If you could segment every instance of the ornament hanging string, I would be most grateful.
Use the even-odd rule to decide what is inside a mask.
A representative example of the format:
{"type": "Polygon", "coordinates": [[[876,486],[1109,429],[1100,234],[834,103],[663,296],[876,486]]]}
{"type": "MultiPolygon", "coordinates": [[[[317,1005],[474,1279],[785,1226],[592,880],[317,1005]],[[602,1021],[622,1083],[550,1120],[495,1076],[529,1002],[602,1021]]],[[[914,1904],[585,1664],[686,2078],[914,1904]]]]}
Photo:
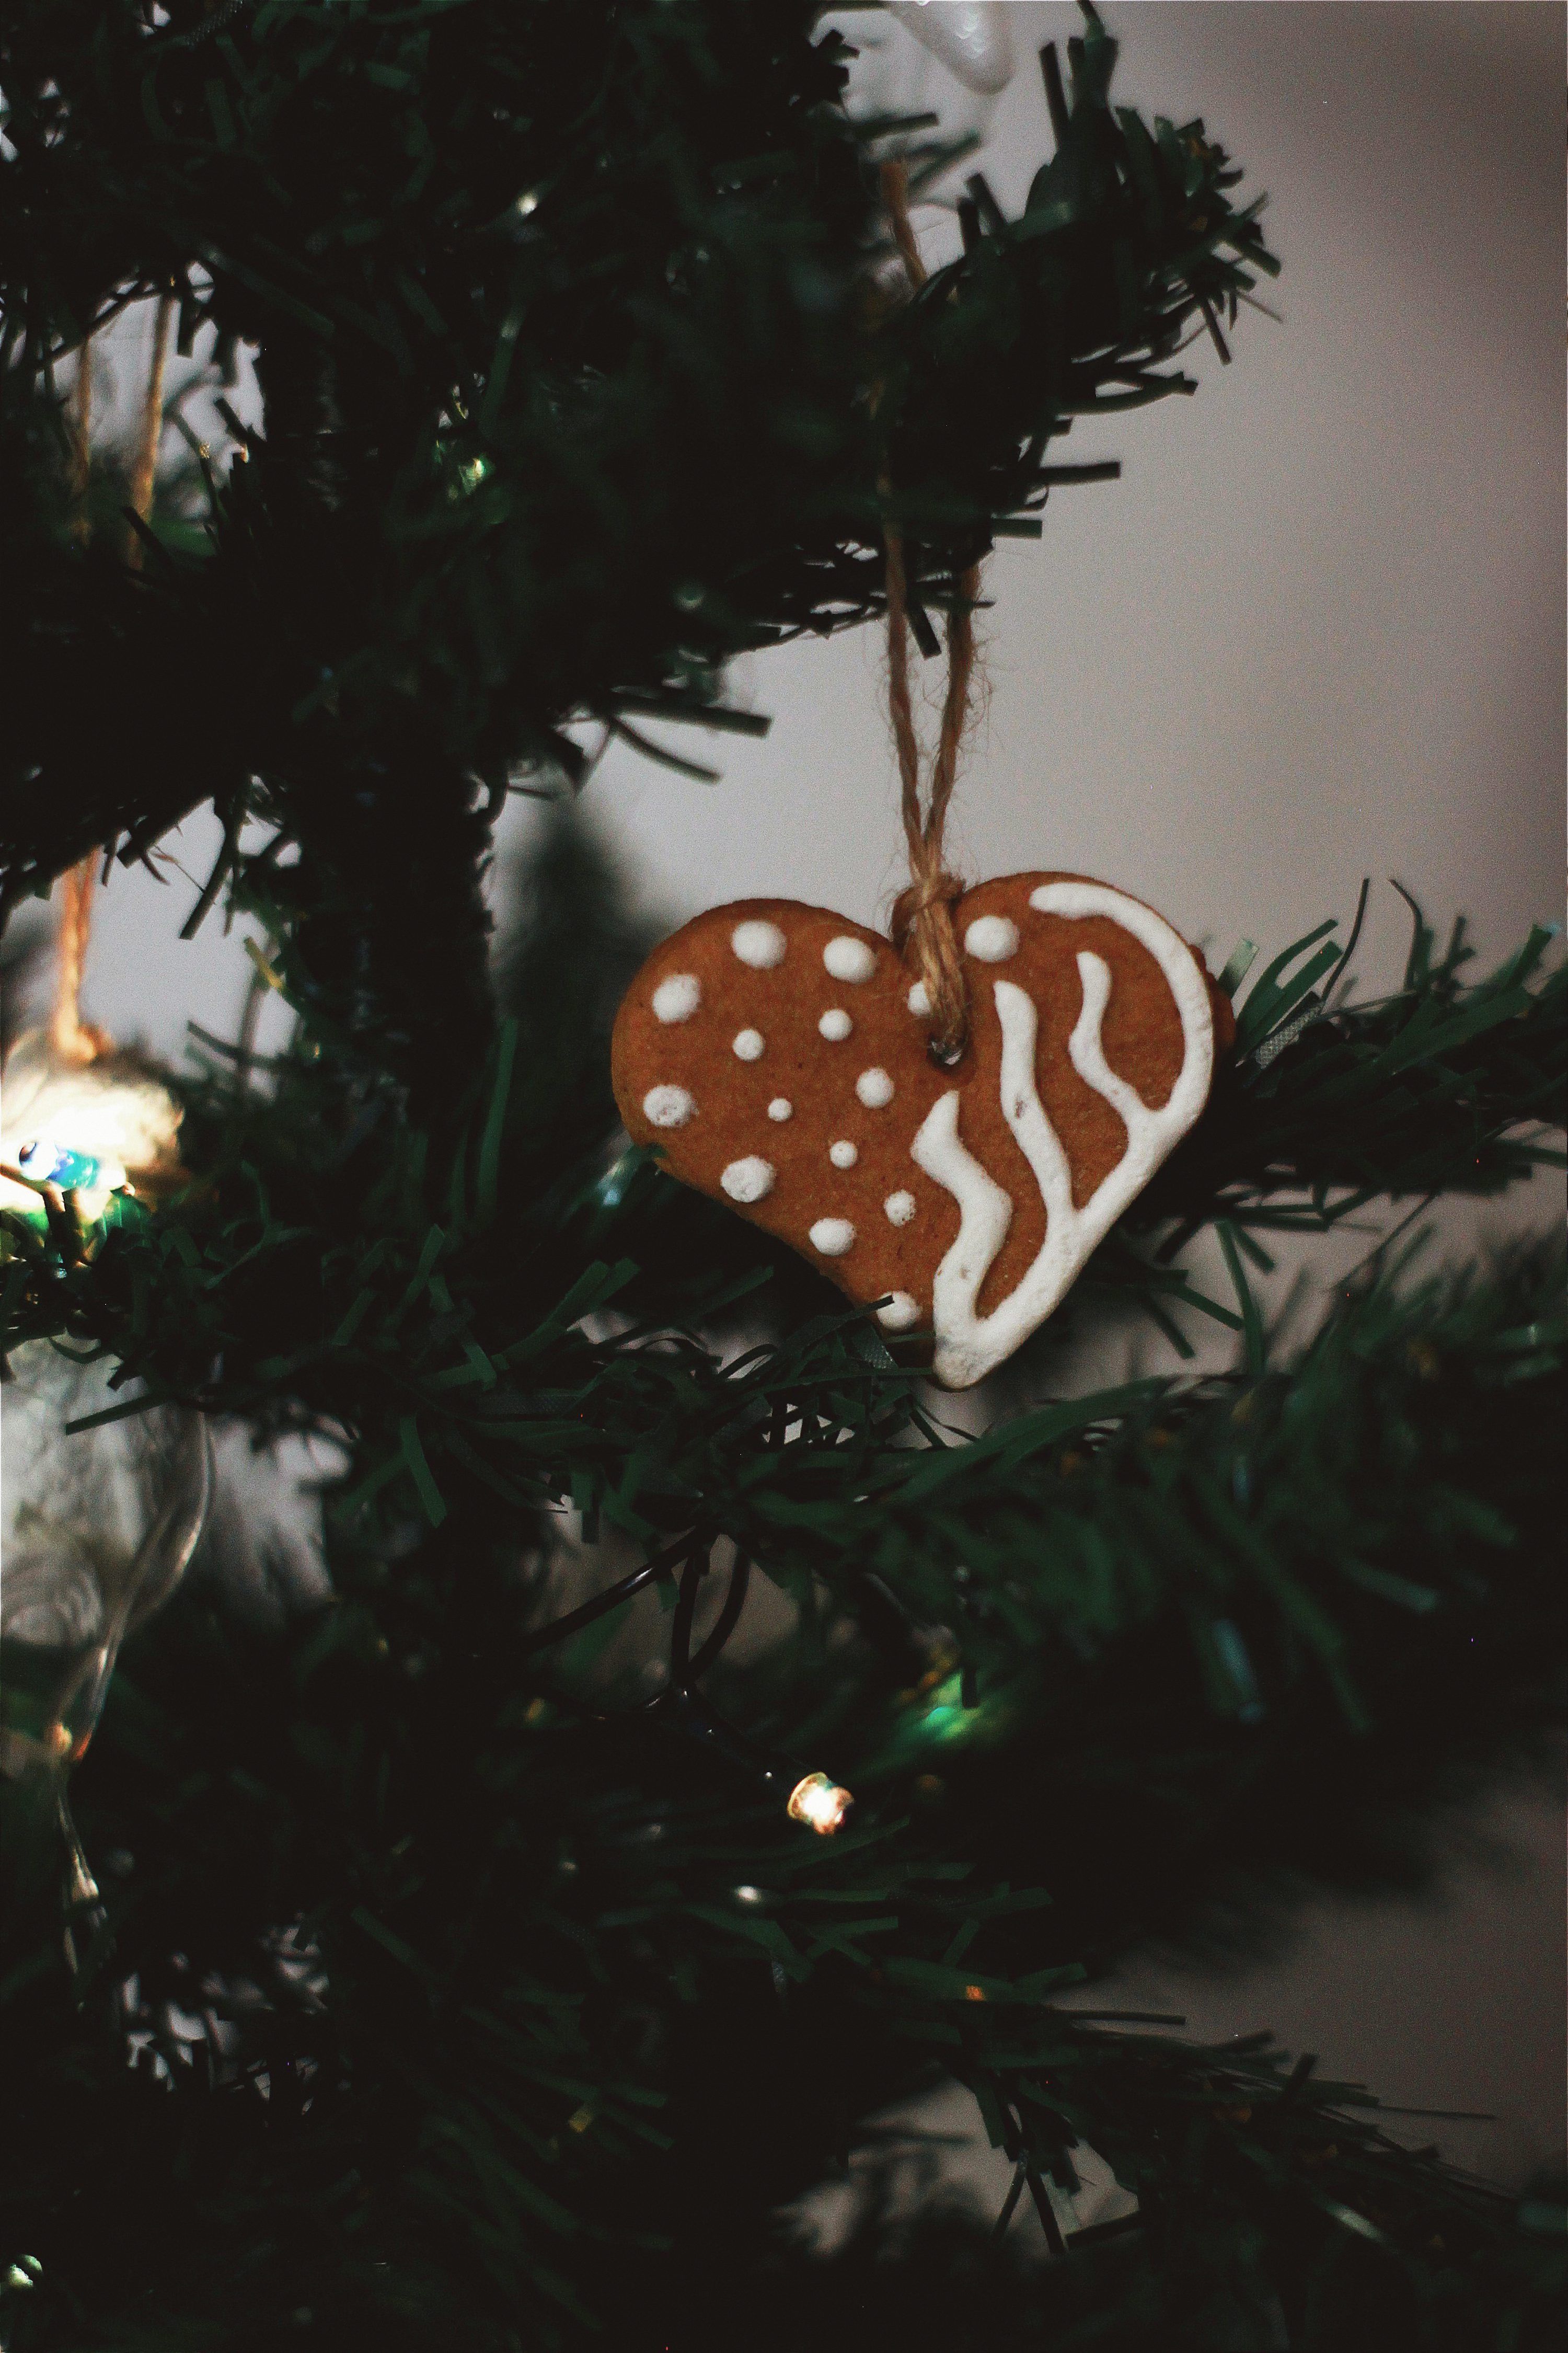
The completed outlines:
{"type": "MultiPolygon", "coordinates": [[[[174,311],[174,296],[166,292],[159,297],[155,313],[148,377],[132,473],[130,506],[140,520],[145,523],[152,511],[158,453],[163,427],[163,391],[169,332],[174,311]]],[[[132,569],[142,569],[143,543],[134,528],[127,529],[126,559],[132,569]]]]}
{"type": "MultiPolygon", "coordinates": [[[[921,808],[921,747],[914,715],[910,679],[908,583],[902,536],[889,522],[885,527],[889,714],[900,776],[902,816],[911,881],[895,904],[891,929],[895,945],[914,964],[928,997],[932,1051],[945,1064],[957,1060],[968,1039],[967,997],[952,910],[965,885],[943,862],[943,835],[968,717],[975,659],[973,615],[981,580],[979,565],[969,565],[958,576],[959,601],[950,615],[947,631],[948,675],[925,808],[921,808]]],[[[885,207],[912,289],[925,283],[926,272],[909,218],[907,165],[897,159],[882,164],[880,180],[885,207]]]]}
{"type": "Polygon", "coordinates": [[[79,350],[76,375],[68,411],[68,429],[70,450],[70,533],[79,543],[85,543],[91,531],[88,502],[90,466],[90,438],[93,380],[92,337],[86,337],[79,350]]]}
{"type": "Polygon", "coordinates": [[[98,853],[92,853],[61,876],[57,935],[56,987],[49,1027],[50,1046],[61,1062],[84,1066],[112,1049],[112,1041],[101,1029],[80,1018],[80,997],[90,926],[98,853]]]}
{"type": "MultiPolygon", "coordinates": [[[[53,1050],[62,1062],[85,1065],[100,1052],[99,1034],[81,1023],[79,1003],[91,919],[91,894],[98,853],[91,852],[60,878],[57,936],[56,985],[48,1031],[53,1050]]],[[[71,449],[71,531],[79,543],[85,544],[91,533],[89,503],[93,378],[92,343],[89,336],[80,348],[68,416],[71,449]]]]}
{"type": "MultiPolygon", "coordinates": [[[[84,1066],[112,1049],[113,1041],[105,1030],[81,1018],[80,998],[91,924],[93,888],[99,853],[93,851],[61,876],[58,923],[56,987],[48,1032],[54,1050],[61,1061],[84,1066]]],[[[133,459],[130,505],[143,522],[150,514],[163,416],[163,394],[169,332],[174,311],[173,296],[160,296],[155,313],[148,378],[133,459]]],[[[73,485],[73,531],[83,541],[91,532],[87,501],[89,482],[92,365],[89,338],[81,348],[72,401],[73,485]]],[[[143,548],[137,532],[129,529],[124,555],[130,568],[140,570],[143,548]]]]}

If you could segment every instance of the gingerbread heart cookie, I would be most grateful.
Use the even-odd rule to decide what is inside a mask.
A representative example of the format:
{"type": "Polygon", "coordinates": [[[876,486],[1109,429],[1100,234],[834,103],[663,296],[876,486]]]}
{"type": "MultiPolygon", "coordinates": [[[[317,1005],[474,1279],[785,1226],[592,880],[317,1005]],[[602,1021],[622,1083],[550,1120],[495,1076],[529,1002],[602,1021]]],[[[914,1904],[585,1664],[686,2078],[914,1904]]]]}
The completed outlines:
{"type": "Polygon", "coordinates": [[[1234,1033],[1229,1007],[1193,948],[1145,904],[1098,881],[1036,872],[986,882],[967,893],[952,911],[969,986],[970,1037],[960,1060],[943,1069],[929,1054],[926,992],[887,938],[822,909],[762,899],[710,910],[679,929],[647,959],[619,1008],[611,1053],[616,1096],[631,1137],[658,1147],[669,1172],[792,1244],[896,1333],[932,1330],[934,1376],[950,1388],[971,1386],[1005,1358],[1053,1311],[1097,1245],[1205,1107],[1216,1050],[1234,1033]]]}

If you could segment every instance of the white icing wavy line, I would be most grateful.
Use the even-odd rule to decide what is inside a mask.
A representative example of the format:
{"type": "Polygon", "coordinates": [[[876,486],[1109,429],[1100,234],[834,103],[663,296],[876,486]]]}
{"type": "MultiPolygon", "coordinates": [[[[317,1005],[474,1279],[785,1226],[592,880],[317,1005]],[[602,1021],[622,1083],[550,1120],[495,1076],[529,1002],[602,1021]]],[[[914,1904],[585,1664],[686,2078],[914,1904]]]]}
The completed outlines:
{"type": "Polygon", "coordinates": [[[1009,1296],[984,1318],[975,1313],[975,1300],[1012,1222],[1013,1200],[964,1146],[958,1134],[959,1090],[949,1091],[934,1103],[911,1145],[911,1155],[922,1171],[952,1194],[960,1208],[960,1233],[937,1270],[933,1286],[934,1374],[949,1388],[970,1387],[1012,1353],[1051,1313],[1105,1234],[1199,1116],[1207,1098],[1214,1057],[1213,1017],[1206,979],[1188,945],[1153,911],[1106,886],[1087,881],[1042,884],[1029,897],[1035,911],[1073,918],[1102,913],[1127,930],[1154,955],[1172,991],[1183,1029],[1184,1061],[1167,1103],[1155,1112],[1106,1063],[1100,1030],[1112,987],[1110,967],[1092,951],[1077,955],[1084,1000],[1068,1048],[1077,1072],[1116,1111],[1127,1132],[1127,1151],[1082,1208],[1073,1207],[1069,1163],[1039,1099],[1034,1072],[1038,1018],[1034,1001],[1013,982],[996,980],[994,993],[1004,1038],[999,1081],[1003,1112],[1038,1185],[1047,1213],[1046,1237],[1037,1256],[1009,1296]]]}

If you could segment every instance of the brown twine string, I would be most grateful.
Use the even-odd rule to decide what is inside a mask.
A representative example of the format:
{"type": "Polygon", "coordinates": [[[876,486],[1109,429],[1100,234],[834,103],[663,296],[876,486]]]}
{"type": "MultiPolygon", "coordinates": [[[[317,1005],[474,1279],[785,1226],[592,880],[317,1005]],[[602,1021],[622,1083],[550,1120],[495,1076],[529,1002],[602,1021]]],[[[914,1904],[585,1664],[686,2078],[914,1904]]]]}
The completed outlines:
{"type": "MultiPolygon", "coordinates": [[[[113,1041],[104,1029],[81,1018],[80,1002],[91,923],[93,890],[98,856],[96,849],[61,876],[58,925],[56,986],[48,1032],[51,1048],[59,1060],[82,1066],[112,1050],[113,1041]]],[[[162,427],[167,344],[174,307],[173,296],[164,293],[158,301],[147,385],[131,476],[131,506],[143,521],[150,513],[162,427]]],[[[74,447],[73,528],[84,538],[89,527],[87,507],[92,392],[90,343],[83,343],[72,400],[71,428],[74,447]]],[[[142,551],[139,535],[130,530],[124,553],[130,568],[140,569],[142,551]]]]}
{"type": "MultiPolygon", "coordinates": [[[[894,905],[891,931],[894,944],[916,969],[927,994],[932,1050],[942,1062],[955,1061],[968,1041],[967,996],[952,910],[966,886],[943,863],[943,834],[969,713],[975,659],[973,607],[979,591],[979,565],[966,567],[956,583],[963,603],[950,616],[947,631],[948,674],[926,807],[921,810],[921,754],[910,681],[907,572],[901,533],[885,525],[889,715],[900,775],[902,816],[911,881],[894,905]]],[[[907,165],[892,159],[881,165],[880,186],[893,235],[913,288],[924,283],[926,275],[909,216],[907,165]]]]}
{"type": "MultiPolygon", "coordinates": [[[[163,426],[163,392],[168,333],[174,310],[174,297],[166,292],[159,297],[155,316],[149,375],[131,479],[131,507],[144,522],[150,514],[163,426]]],[[[139,533],[128,527],[125,559],[132,569],[141,569],[143,550],[139,533]]]]}
{"type": "Polygon", "coordinates": [[[79,353],[77,373],[67,412],[71,451],[70,481],[70,529],[78,542],[86,542],[90,527],[88,501],[90,458],[89,449],[92,398],[92,356],[90,337],[83,342],[79,353]]]}
{"type": "MultiPolygon", "coordinates": [[[[79,1065],[91,1062],[109,1040],[80,1018],[80,993],[91,920],[91,894],[97,851],[61,876],[57,934],[56,987],[48,1030],[50,1045],[58,1060],[79,1065]]],[[[71,528],[76,538],[85,541],[90,529],[88,499],[89,479],[92,396],[92,356],[90,338],[81,345],[68,414],[72,447],[71,528]]]]}
{"type": "Polygon", "coordinates": [[[84,1066],[112,1049],[112,1041],[104,1030],[80,1018],[80,996],[89,935],[97,852],[92,853],[62,874],[57,934],[57,968],[55,995],[48,1036],[54,1054],[62,1061],[84,1066]]]}

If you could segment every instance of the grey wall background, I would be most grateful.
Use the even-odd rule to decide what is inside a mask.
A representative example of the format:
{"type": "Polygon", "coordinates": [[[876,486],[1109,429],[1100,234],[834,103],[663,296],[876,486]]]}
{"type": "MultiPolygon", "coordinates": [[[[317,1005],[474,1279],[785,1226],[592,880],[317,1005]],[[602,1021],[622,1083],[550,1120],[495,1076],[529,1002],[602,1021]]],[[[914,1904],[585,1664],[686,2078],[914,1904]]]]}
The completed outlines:
{"type": "MultiPolygon", "coordinates": [[[[1564,596],[1563,311],[1564,10],[1557,5],[1126,5],[1106,8],[1123,42],[1120,97],[1209,127],[1268,192],[1283,325],[1244,313],[1229,370],[1203,344],[1188,356],[1200,393],[1072,438],[1072,457],[1121,456],[1121,483],[1056,494],[1041,546],[1004,546],[987,568],[989,704],[960,793],[956,849],[973,877],[1045,863],[1105,876],[1148,898],[1222,957],[1242,932],[1271,949],[1352,902],[1362,876],[1397,875],[1439,917],[1465,910],[1484,955],[1498,956],[1561,902],[1564,596]]],[[[1447,2129],[1455,2153],[1511,2175],[1563,2140],[1562,1839],[1558,1808],[1544,1796],[1501,1802],[1470,1827],[1513,1851],[1506,1872],[1457,1851],[1452,1887],[1437,1906],[1314,1906],[1278,1968],[1197,1983],[1148,1963],[1137,1991],[1173,1997],[1205,2031],[1265,2023],[1397,2098],[1497,2110],[1497,2126],[1447,2129]]],[[[651,906],[670,919],[752,892],[797,895],[874,921],[898,887],[896,792],[881,710],[879,646],[865,635],[781,649],[739,668],[735,693],[774,719],[765,743],[725,744],[723,785],[703,789],[613,753],[585,797],[651,906]]],[[[88,1007],[114,1030],[177,1054],[188,1017],[219,1028],[235,1018],[248,967],[216,922],[186,946],[174,938],[195,888],[175,871],[166,887],[119,871],[100,902],[88,1007]]],[[[1011,10],[1021,69],[992,115],[984,169],[1011,209],[1049,142],[1032,53],[1076,28],[1075,9],[1020,5],[1011,10]]],[[[1386,885],[1375,891],[1362,975],[1381,985],[1397,975],[1407,918],[1386,885]]],[[[170,847],[199,882],[217,838],[205,820],[170,847]]],[[[1556,1215],[1561,1198],[1542,1187],[1504,1217],[1556,1215]]],[[[953,228],[935,211],[916,216],[934,258],[953,228]]],[[[520,803],[502,829],[508,849],[538,820],[520,803]]],[[[1456,1238],[1497,1229],[1493,1212],[1453,1221],[1456,1238]]]]}

